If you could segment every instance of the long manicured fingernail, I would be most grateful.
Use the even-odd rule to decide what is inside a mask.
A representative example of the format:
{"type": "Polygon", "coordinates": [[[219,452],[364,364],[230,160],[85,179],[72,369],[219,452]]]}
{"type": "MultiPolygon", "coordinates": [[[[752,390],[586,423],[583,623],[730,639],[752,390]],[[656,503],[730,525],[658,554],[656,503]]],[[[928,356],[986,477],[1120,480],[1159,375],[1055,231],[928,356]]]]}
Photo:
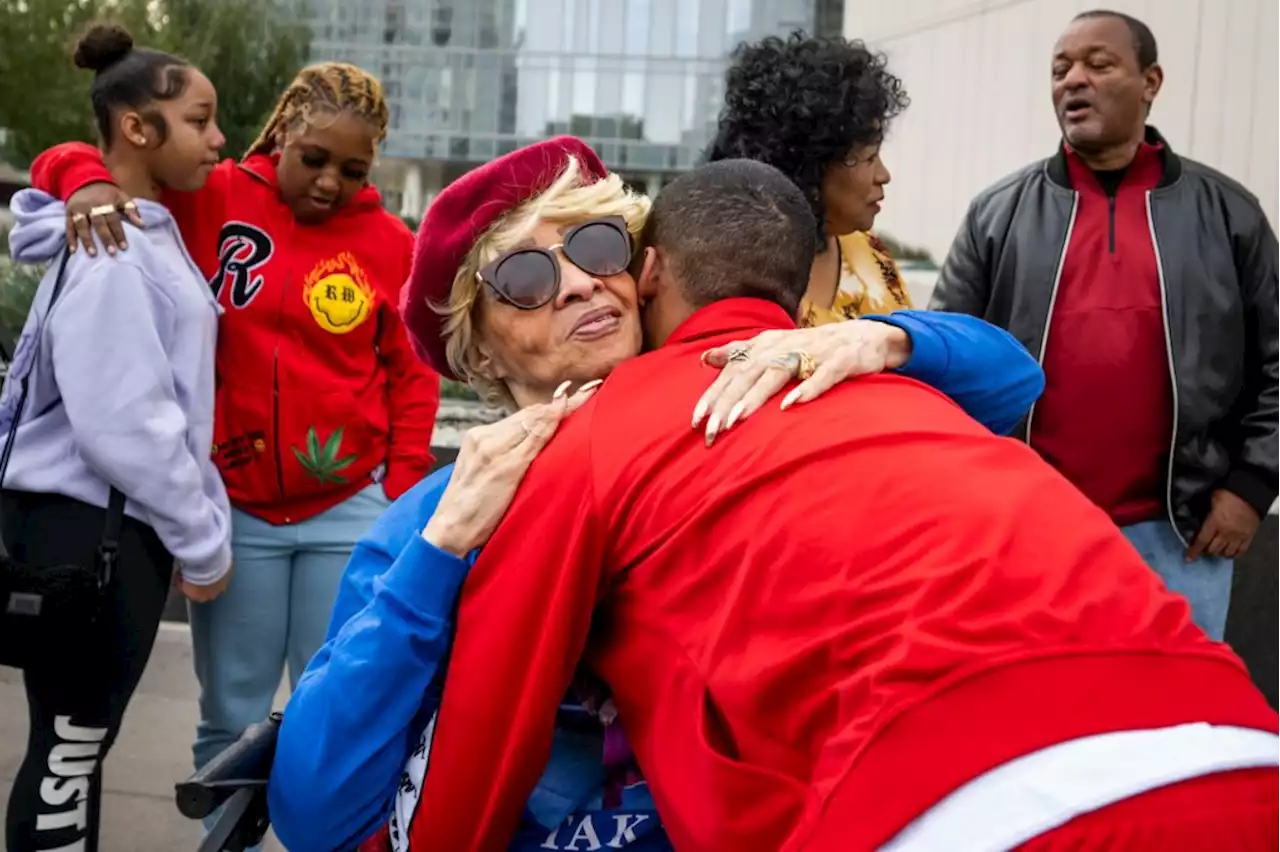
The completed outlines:
{"type": "Polygon", "coordinates": [[[732,428],[743,414],[745,410],[745,403],[740,401],[731,408],[725,424],[726,431],[732,428]]]}
{"type": "Polygon", "coordinates": [[[582,393],[591,392],[603,384],[603,379],[596,379],[585,384],[578,389],[578,393],[582,393]]]}
{"type": "Polygon", "coordinates": [[[780,409],[784,411],[797,401],[800,395],[800,388],[795,388],[785,396],[782,402],[781,401],[780,409]]]}
{"type": "Polygon", "coordinates": [[[566,381],[558,386],[553,395],[553,400],[558,399],[565,395],[565,394],[572,383],[571,381],[566,381]]]}
{"type": "Polygon", "coordinates": [[[708,447],[712,445],[719,431],[720,423],[718,415],[713,413],[708,420],[706,430],[705,442],[708,447]]]}
{"type": "Polygon", "coordinates": [[[692,428],[697,429],[699,425],[707,413],[708,405],[707,400],[700,400],[695,408],[692,419],[692,428]]]}

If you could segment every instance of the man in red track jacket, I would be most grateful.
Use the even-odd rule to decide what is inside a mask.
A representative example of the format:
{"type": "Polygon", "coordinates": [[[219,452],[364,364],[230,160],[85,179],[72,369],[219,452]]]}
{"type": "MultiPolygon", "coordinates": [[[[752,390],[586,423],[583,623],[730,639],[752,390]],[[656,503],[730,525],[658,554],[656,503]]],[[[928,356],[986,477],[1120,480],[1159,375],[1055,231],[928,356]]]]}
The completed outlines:
{"type": "Polygon", "coordinates": [[[809,273],[805,252],[786,252],[813,232],[806,201],[780,174],[760,164],[725,160],[681,177],[657,199],[640,287],[649,300],[645,331],[661,349],[622,365],[540,456],[468,580],[423,795],[409,830],[411,850],[502,850],[548,753],[557,704],[581,655],[607,683],[673,842],[680,850],[867,850],[1065,848],[1217,849],[1275,847],[1277,720],[1235,656],[1192,625],[1186,602],[1168,593],[1106,516],[1024,445],[991,435],[939,393],[892,374],[860,379],[794,410],[767,406],[708,449],[688,417],[713,375],[698,356],[708,349],[773,328],[789,328],[809,273]],[[1169,811],[1184,784],[1202,785],[1206,808],[1169,811]]]}

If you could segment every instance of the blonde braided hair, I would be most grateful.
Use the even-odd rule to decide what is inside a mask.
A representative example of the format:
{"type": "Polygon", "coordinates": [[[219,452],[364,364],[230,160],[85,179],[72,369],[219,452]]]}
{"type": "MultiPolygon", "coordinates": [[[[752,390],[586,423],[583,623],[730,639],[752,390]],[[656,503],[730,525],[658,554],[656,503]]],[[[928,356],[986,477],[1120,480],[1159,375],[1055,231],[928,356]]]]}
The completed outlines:
{"type": "Polygon", "coordinates": [[[389,119],[389,112],[381,82],[370,73],[354,65],[337,62],[326,62],[307,66],[301,70],[280,98],[271,117],[244,157],[270,153],[275,149],[281,131],[312,122],[318,111],[337,113],[347,111],[368,121],[376,130],[375,143],[380,143],[386,136],[389,119]]]}

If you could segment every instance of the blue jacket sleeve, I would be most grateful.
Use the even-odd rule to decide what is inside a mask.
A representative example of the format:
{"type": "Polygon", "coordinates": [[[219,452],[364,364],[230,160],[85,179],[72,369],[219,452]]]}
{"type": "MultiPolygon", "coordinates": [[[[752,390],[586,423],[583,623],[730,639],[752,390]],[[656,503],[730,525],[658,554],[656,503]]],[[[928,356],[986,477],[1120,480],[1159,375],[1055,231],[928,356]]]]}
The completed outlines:
{"type": "Polygon", "coordinates": [[[354,549],[336,602],[327,642],[311,661],[286,707],[268,790],[268,804],[274,829],[285,847],[296,852],[349,851],[381,827],[389,816],[402,769],[423,722],[439,703],[423,700],[446,659],[453,632],[453,611],[469,563],[428,544],[420,534],[448,482],[449,468],[427,478],[396,501],[354,549]]]}
{"type": "Polygon", "coordinates": [[[1038,363],[1016,339],[998,327],[972,316],[928,311],[904,310],[885,315],[872,315],[864,318],[900,327],[911,336],[913,349],[910,359],[897,372],[930,385],[948,396],[974,418],[997,434],[1008,434],[1026,414],[1044,390],[1044,374],[1038,363]]]}

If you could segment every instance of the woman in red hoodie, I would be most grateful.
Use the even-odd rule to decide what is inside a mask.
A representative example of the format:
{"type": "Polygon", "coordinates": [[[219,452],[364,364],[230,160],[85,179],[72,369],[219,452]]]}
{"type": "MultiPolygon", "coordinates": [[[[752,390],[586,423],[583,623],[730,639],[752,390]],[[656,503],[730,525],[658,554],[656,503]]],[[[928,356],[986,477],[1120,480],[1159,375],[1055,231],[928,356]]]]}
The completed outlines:
{"type": "MultiPolygon", "coordinates": [[[[200,767],[270,711],[285,662],[294,682],[324,639],[333,600],[351,549],[385,507],[427,473],[432,462],[429,449],[439,397],[438,379],[414,357],[397,312],[398,292],[409,270],[413,235],[399,219],[385,211],[368,175],[389,120],[381,83],[354,65],[327,63],[304,68],[288,88],[258,139],[242,160],[221,162],[200,192],[163,194],[193,258],[211,284],[223,312],[216,356],[217,389],[213,454],[233,505],[232,540],[235,575],[220,599],[190,606],[196,672],[201,685],[201,715],[194,752],[200,767]]],[[[70,142],[45,152],[31,168],[35,186],[68,201],[74,231],[120,232],[117,210],[136,217],[136,209],[112,182],[96,147],[70,142]]]]}

